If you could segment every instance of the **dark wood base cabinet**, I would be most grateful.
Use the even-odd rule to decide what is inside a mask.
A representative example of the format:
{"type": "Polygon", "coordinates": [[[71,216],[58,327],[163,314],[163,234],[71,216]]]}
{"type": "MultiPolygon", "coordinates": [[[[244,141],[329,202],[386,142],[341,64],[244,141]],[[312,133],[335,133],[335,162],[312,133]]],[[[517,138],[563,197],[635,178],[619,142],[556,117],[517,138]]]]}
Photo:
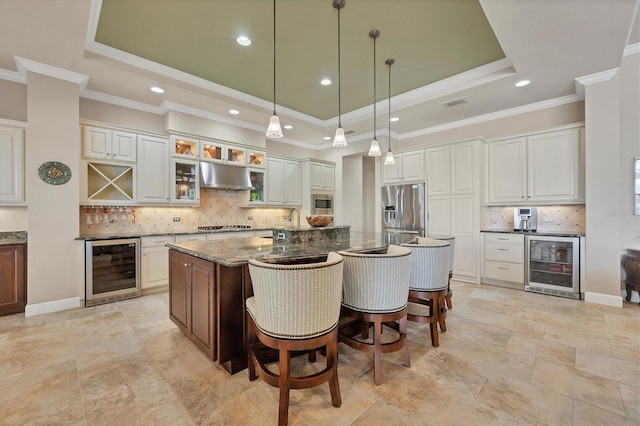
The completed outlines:
{"type": "Polygon", "coordinates": [[[247,266],[228,267],[214,263],[174,250],[169,251],[169,265],[170,281],[169,286],[170,308],[170,318],[193,343],[213,361],[217,361],[226,371],[232,374],[247,368],[246,343],[245,300],[252,295],[251,286],[247,266]]]}
{"type": "Polygon", "coordinates": [[[26,304],[26,245],[22,244],[10,245],[0,246],[0,316],[24,312],[26,304]]]}

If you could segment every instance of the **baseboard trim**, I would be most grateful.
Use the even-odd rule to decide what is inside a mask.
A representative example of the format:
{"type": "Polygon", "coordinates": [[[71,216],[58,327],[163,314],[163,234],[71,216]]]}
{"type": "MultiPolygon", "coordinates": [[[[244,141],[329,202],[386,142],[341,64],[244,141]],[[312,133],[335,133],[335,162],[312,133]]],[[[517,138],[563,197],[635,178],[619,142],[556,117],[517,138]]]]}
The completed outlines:
{"type": "Polygon", "coordinates": [[[25,317],[27,317],[55,312],[81,307],[81,302],[79,297],[74,297],[72,298],[64,299],[47,302],[36,304],[28,304],[25,308],[25,317]]]}
{"type": "Polygon", "coordinates": [[[621,296],[617,296],[597,293],[589,292],[584,292],[584,301],[590,303],[599,304],[609,306],[622,308],[623,304],[623,300],[621,296]]]}

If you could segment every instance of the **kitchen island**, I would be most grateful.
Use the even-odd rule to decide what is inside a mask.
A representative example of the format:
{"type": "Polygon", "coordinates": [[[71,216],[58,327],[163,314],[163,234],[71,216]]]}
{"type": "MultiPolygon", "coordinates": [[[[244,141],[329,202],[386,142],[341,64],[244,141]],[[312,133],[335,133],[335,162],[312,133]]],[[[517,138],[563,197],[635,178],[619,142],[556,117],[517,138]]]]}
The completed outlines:
{"type": "Polygon", "coordinates": [[[212,360],[216,362],[231,374],[247,368],[247,339],[245,313],[245,300],[253,295],[253,291],[248,266],[249,259],[257,259],[264,262],[283,263],[304,263],[325,260],[328,252],[343,250],[362,252],[373,252],[384,250],[387,246],[381,234],[365,233],[352,233],[349,239],[291,244],[274,244],[272,239],[256,237],[243,239],[216,241],[197,241],[169,244],[169,276],[170,318],[191,341],[212,360]]]}

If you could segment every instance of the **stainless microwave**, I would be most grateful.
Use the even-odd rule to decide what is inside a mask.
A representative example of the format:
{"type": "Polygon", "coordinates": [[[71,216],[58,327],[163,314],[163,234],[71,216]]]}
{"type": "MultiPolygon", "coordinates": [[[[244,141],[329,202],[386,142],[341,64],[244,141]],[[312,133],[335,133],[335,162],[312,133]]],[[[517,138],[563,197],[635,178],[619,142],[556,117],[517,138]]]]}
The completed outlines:
{"type": "Polygon", "coordinates": [[[321,194],[311,194],[311,214],[316,215],[334,215],[334,204],[333,195],[321,194]]]}

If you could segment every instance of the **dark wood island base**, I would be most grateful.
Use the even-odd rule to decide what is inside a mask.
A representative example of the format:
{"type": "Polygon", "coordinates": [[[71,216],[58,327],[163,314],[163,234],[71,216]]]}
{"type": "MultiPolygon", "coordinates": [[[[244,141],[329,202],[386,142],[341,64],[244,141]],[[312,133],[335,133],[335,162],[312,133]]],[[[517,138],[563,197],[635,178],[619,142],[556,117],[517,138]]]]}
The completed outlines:
{"type": "Polygon", "coordinates": [[[193,343],[211,359],[231,374],[247,369],[245,300],[253,295],[251,282],[247,265],[230,267],[205,260],[171,249],[169,255],[170,283],[169,292],[170,318],[193,343]]]}

